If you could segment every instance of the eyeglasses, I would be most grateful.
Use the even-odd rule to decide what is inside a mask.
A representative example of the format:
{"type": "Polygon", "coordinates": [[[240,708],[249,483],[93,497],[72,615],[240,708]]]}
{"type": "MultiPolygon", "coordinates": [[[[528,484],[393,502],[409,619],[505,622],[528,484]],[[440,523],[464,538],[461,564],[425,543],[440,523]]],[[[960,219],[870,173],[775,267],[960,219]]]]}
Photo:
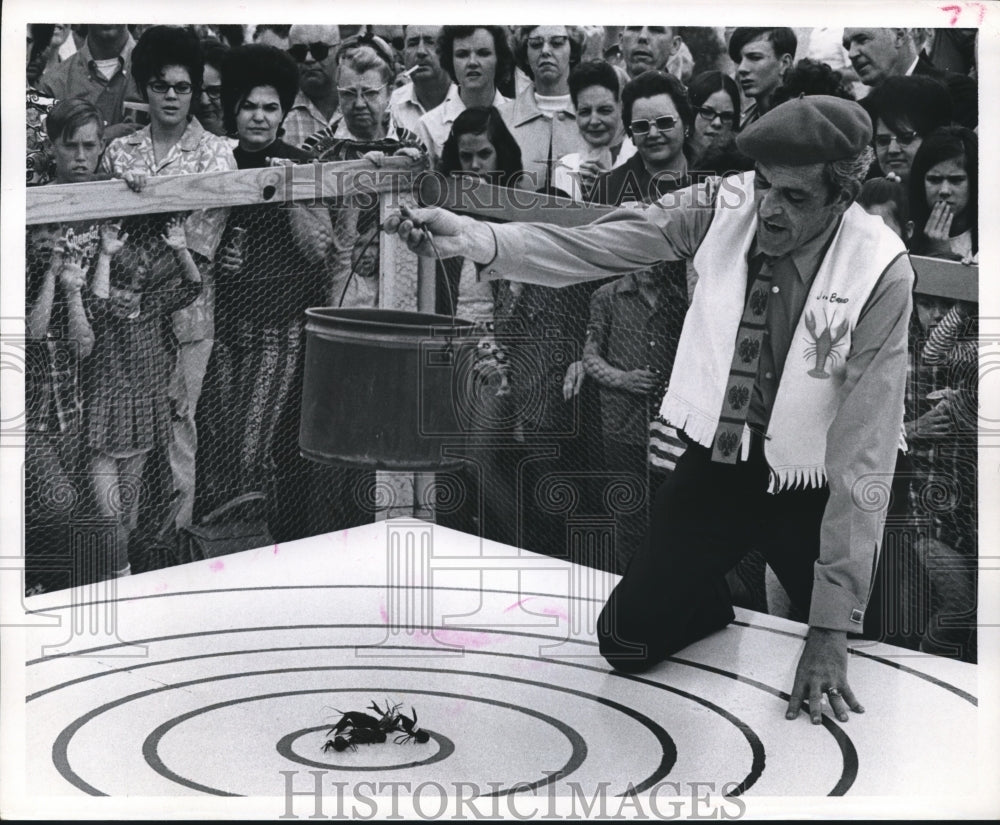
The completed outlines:
{"type": "Polygon", "coordinates": [[[716,118],[720,119],[724,125],[734,123],[735,119],[735,113],[730,111],[718,111],[710,107],[704,106],[696,108],[697,114],[706,120],[710,122],[716,118]]]}
{"type": "Polygon", "coordinates": [[[324,61],[329,55],[331,50],[336,44],[328,44],[320,42],[314,42],[307,45],[301,43],[290,46],[287,50],[288,54],[298,62],[305,62],[307,54],[311,54],[314,60],[318,62],[324,61]]]}
{"type": "Polygon", "coordinates": [[[651,130],[652,125],[655,125],[658,131],[663,132],[669,131],[675,127],[678,121],[674,117],[667,115],[657,117],[651,121],[647,119],[641,119],[633,120],[630,125],[630,129],[634,135],[641,136],[647,135],[651,130]]]}
{"type": "Polygon", "coordinates": [[[528,38],[526,42],[529,48],[540,51],[547,42],[551,49],[557,49],[561,48],[567,44],[570,39],[565,35],[555,36],[546,38],[540,36],[528,38]]]}
{"type": "Polygon", "coordinates": [[[220,85],[202,86],[202,92],[210,98],[214,100],[220,99],[222,86],[220,85]]]}
{"type": "Polygon", "coordinates": [[[357,101],[359,97],[363,97],[366,103],[374,103],[378,100],[380,93],[389,85],[386,83],[379,87],[375,88],[360,88],[356,89],[338,88],[338,93],[341,101],[347,104],[352,104],[357,101]]]}
{"type": "Polygon", "coordinates": [[[147,87],[154,92],[161,95],[166,94],[169,90],[173,89],[178,96],[185,96],[191,94],[193,90],[193,85],[188,82],[180,82],[172,84],[166,82],[162,80],[152,80],[147,83],[147,87]]]}
{"type": "Polygon", "coordinates": [[[919,137],[917,131],[909,131],[907,132],[901,132],[897,134],[892,133],[888,134],[876,134],[875,139],[876,145],[882,148],[890,146],[891,142],[895,140],[899,146],[909,146],[913,141],[919,137]]]}

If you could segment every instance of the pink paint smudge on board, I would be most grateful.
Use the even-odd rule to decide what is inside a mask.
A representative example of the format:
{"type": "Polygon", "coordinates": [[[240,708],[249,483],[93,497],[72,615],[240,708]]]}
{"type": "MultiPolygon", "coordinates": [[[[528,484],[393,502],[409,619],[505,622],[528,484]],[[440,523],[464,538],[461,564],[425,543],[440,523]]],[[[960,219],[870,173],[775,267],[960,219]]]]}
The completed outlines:
{"type": "Polygon", "coordinates": [[[209,569],[213,572],[219,572],[224,570],[225,566],[224,562],[220,560],[216,560],[211,563],[209,569]]]}
{"type": "Polygon", "coordinates": [[[277,555],[279,551],[279,545],[276,543],[273,548],[273,555],[277,555]]]}
{"type": "MultiPolygon", "coordinates": [[[[568,621],[569,617],[565,611],[556,607],[545,607],[541,609],[541,615],[547,615],[556,617],[560,619],[568,621]]],[[[535,597],[529,597],[520,600],[508,606],[503,612],[508,613],[513,610],[519,608],[523,609],[526,603],[532,600],[535,597]]],[[[524,611],[530,613],[533,611],[524,611]]]]}
{"type": "MultiPolygon", "coordinates": [[[[422,628],[404,628],[400,632],[411,637],[417,642],[427,645],[436,645],[447,649],[457,647],[479,648],[492,644],[494,640],[490,633],[478,631],[437,628],[428,629],[422,628]]],[[[389,617],[385,604],[379,604],[379,611],[382,621],[388,625],[389,617]]]]}

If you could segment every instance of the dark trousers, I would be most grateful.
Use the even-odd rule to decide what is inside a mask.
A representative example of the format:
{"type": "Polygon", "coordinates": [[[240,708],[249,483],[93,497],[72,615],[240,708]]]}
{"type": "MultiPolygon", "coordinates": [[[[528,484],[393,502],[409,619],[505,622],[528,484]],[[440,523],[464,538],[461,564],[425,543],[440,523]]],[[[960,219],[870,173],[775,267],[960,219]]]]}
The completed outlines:
{"type": "Polygon", "coordinates": [[[794,603],[808,611],[813,581],[813,566],[819,554],[821,520],[828,496],[828,489],[790,491],[774,495],[767,493],[768,470],[759,441],[755,436],[749,460],[732,465],[712,463],[710,450],[695,444],[689,446],[672,473],[656,492],[647,533],[600,616],[598,631],[601,653],[616,670],[640,672],[729,623],[735,617],[724,575],[750,550],[760,549],[794,603]]]}

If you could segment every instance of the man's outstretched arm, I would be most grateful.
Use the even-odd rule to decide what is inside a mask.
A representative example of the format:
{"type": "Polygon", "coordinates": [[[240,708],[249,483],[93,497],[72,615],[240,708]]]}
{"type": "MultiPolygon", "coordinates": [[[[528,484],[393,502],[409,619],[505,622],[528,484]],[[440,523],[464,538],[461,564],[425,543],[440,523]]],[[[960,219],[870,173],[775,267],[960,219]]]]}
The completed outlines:
{"type": "Polygon", "coordinates": [[[649,207],[619,209],[583,227],[569,228],[544,224],[513,223],[496,226],[438,209],[405,210],[388,218],[384,229],[398,234],[417,254],[442,258],[464,256],[483,266],[480,277],[501,278],[556,287],[638,270],[661,261],[692,258],[710,224],[717,179],[669,195],[649,207]]]}

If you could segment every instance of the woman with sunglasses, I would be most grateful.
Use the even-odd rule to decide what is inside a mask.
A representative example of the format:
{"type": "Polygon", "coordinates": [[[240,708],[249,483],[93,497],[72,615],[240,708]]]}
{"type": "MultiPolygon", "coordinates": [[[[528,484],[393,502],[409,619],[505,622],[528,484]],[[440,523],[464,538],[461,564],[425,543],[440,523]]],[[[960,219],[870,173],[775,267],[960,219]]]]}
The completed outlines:
{"type": "Polygon", "coordinates": [[[687,184],[688,166],[684,151],[685,142],[692,129],[694,116],[683,85],[676,77],[651,69],[626,84],[622,93],[623,121],[637,151],[626,163],[598,177],[589,199],[596,203],[619,204],[625,201],[651,202],[666,193],[687,184]]]}
{"type": "Polygon", "coordinates": [[[740,96],[738,87],[732,78],[718,71],[706,71],[693,78],[688,88],[688,96],[695,113],[693,126],[685,146],[685,152],[690,168],[714,174],[725,174],[752,168],[752,163],[738,153],[735,147],[735,142],[740,110],[740,96]]]}
{"type": "Polygon", "coordinates": [[[439,47],[441,65],[457,86],[457,92],[451,90],[442,103],[421,117],[417,129],[417,136],[428,152],[433,168],[439,164],[445,142],[449,136],[456,118],[467,108],[495,108],[502,113],[511,101],[500,94],[498,87],[510,78],[514,65],[514,60],[504,29],[499,26],[443,26],[439,47]]]}
{"type": "Polygon", "coordinates": [[[952,102],[945,85],[926,75],[888,77],[861,102],[872,119],[874,148],[879,168],[884,176],[898,180],[907,187],[913,161],[924,137],[936,128],[949,125],[952,120],[952,102]]]}
{"type": "MultiPolygon", "coordinates": [[[[135,191],[141,191],[149,177],[233,170],[237,168],[228,141],[207,131],[191,113],[192,102],[199,97],[203,80],[203,57],[197,35],[178,26],[154,26],[144,31],[132,53],[132,76],[144,100],[149,104],[150,125],[110,143],[102,159],[102,170],[122,179],[135,191]]],[[[173,314],[172,323],[179,346],[173,383],[176,409],[172,424],[173,436],[168,451],[174,486],[181,494],[182,502],[177,520],[179,527],[191,524],[194,503],[197,438],[195,414],[214,337],[214,312],[211,268],[227,217],[225,208],[194,211],[185,221],[186,243],[201,273],[206,288],[193,303],[173,314]]]]}
{"type": "MultiPolygon", "coordinates": [[[[588,377],[599,389],[604,468],[613,472],[629,473],[648,480],[649,488],[655,490],[664,473],[671,471],[684,446],[675,429],[655,419],[673,363],[688,302],[687,264],[673,260],[642,270],[598,289],[593,295],[583,361],[588,377]]],[[[625,85],[622,94],[623,119],[638,151],[622,165],[600,176],[591,193],[591,201],[617,206],[630,201],[648,203],[689,183],[684,147],[694,116],[681,82],[672,75],[650,69],[625,85]]],[[[647,506],[619,516],[621,528],[616,551],[616,564],[622,570],[646,527],[649,514],[647,506]]]]}

